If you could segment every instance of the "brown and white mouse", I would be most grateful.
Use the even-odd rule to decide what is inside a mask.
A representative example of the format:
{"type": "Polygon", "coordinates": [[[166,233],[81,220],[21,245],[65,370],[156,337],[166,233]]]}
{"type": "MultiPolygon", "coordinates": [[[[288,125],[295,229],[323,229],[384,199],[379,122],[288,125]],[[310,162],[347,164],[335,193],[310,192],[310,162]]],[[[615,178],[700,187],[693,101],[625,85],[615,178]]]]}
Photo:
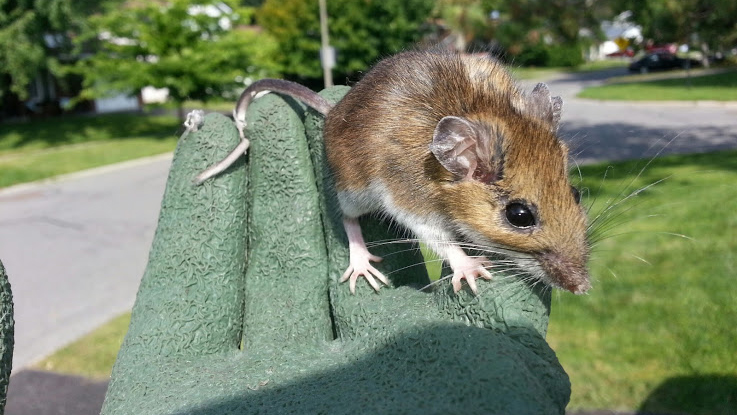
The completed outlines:
{"type": "Polygon", "coordinates": [[[587,238],[587,220],[577,191],[568,180],[568,148],[556,135],[562,107],[561,97],[552,97],[545,84],[538,84],[529,95],[522,92],[501,64],[488,57],[439,51],[410,51],[379,61],[333,108],[326,100],[303,86],[284,80],[260,80],[248,87],[239,100],[234,116],[243,141],[226,159],[197,176],[196,184],[218,174],[248,149],[248,141],[243,134],[246,107],[257,93],[265,90],[286,94],[302,101],[326,116],[324,134],[327,158],[332,171],[349,242],[350,263],[340,282],[348,280],[353,293],[357,279],[362,276],[377,290],[389,280],[370,264],[381,259],[368,252],[357,218],[366,213],[382,213],[405,227],[448,263],[453,271],[452,286],[457,292],[465,279],[473,292],[477,292],[476,278],[491,279],[491,262],[484,256],[469,256],[463,248],[470,246],[477,252],[499,255],[545,284],[581,294],[590,288],[587,264],[590,248],[587,238]]]}

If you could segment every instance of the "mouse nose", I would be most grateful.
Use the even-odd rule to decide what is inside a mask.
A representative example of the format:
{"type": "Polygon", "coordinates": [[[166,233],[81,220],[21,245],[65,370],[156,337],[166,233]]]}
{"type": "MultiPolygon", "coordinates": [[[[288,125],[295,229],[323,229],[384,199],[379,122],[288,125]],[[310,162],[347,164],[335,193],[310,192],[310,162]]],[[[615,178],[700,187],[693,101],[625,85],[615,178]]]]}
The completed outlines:
{"type": "Polygon", "coordinates": [[[567,289],[567,290],[575,294],[580,295],[586,293],[591,287],[591,285],[587,274],[585,281],[577,285],[573,285],[565,288],[567,289]]]}
{"type": "Polygon", "coordinates": [[[544,252],[538,255],[538,259],[551,284],[576,294],[582,294],[588,291],[591,287],[589,275],[586,267],[586,263],[585,259],[572,258],[555,252],[544,252]]]}

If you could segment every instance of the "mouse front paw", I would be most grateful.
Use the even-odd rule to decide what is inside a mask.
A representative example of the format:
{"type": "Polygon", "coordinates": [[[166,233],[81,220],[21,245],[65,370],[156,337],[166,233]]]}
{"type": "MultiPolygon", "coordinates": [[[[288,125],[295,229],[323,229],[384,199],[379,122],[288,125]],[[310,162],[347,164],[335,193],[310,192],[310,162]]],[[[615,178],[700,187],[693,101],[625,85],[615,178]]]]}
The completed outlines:
{"type": "Polygon", "coordinates": [[[347,269],[338,282],[349,281],[349,288],[351,293],[355,294],[356,283],[359,277],[362,275],[377,293],[380,289],[380,284],[375,280],[377,279],[385,285],[390,285],[387,279],[382,273],[372,266],[370,262],[381,262],[382,258],[371,254],[365,247],[363,250],[351,250],[350,257],[350,263],[347,269]]]}
{"type": "Polygon", "coordinates": [[[492,274],[486,269],[492,264],[486,257],[470,257],[466,256],[463,260],[450,265],[454,272],[451,282],[454,292],[460,291],[462,287],[462,280],[465,279],[469,287],[474,294],[478,295],[477,286],[475,280],[476,278],[480,278],[488,280],[492,280],[492,274]]]}

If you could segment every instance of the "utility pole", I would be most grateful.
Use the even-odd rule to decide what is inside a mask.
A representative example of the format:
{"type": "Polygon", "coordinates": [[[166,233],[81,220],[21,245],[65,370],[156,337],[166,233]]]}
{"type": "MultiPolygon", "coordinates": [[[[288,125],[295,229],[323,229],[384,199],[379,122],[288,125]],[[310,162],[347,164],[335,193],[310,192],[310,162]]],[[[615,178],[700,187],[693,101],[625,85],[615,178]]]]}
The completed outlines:
{"type": "Polygon", "coordinates": [[[324,77],[324,84],[325,88],[333,86],[332,69],[335,65],[335,50],[329,45],[328,24],[328,18],[326,6],[326,0],[319,0],[321,35],[321,45],[320,56],[324,77]]]}

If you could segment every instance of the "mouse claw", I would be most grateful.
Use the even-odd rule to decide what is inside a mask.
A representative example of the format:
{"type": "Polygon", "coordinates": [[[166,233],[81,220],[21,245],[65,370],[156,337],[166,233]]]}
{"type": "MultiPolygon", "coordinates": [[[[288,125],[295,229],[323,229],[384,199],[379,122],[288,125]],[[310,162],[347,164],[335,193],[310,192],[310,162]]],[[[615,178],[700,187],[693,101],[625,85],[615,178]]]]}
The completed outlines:
{"type": "Polygon", "coordinates": [[[483,257],[479,258],[468,258],[469,260],[464,267],[454,270],[454,274],[451,280],[454,293],[456,293],[462,289],[462,280],[465,279],[469,287],[474,294],[474,295],[478,295],[478,290],[475,278],[481,278],[487,280],[492,280],[492,274],[485,268],[491,264],[490,261],[483,257]]]}
{"type": "Polygon", "coordinates": [[[381,262],[382,258],[371,254],[368,250],[361,234],[360,226],[356,218],[345,217],[343,222],[349,242],[349,250],[350,262],[348,268],[339,280],[341,283],[349,280],[350,293],[355,294],[356,281],[360,276],[364,276],[367,281],[377,293],[381,289],[377,279],[385,285],[390,286],[389,281],[382,273],[372,266],[370,262],[381,262]]]}
{"type": "Polygon", "coordinates": [[[388,279],[379,271],[371,265],[368,261],[379,262],[383,259],[375,256],[368,254],[370,255],[360,259],[365,259],[365,261],[355,261],[360,263],[355,266],[353,260],[338,282],[342,283],[349,280],[349,287],[351,294],[355,294],[355,291],[357,280],[362,275],[375,291],[378,292],[381,287],[376,280],[377,279],[385,285],[389,285],[388,279]]]}

